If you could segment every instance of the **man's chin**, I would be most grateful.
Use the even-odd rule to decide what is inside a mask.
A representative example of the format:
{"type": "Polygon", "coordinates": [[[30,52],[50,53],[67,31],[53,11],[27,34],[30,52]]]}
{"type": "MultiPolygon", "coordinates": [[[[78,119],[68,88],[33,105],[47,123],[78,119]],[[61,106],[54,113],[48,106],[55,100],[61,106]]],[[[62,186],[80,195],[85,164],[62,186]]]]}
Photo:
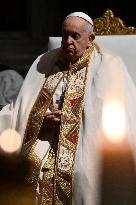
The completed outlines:
{"type": "Polygon", "coordinates": [[[65,53],[65,57],[68,61],[72,61],[74,58],[74,57],[73,53],[65,53]]]}
{"type": "Polygon", "coordinates": [[[69,62],[73,63],[77,60],[75,59],[78,59],[76,55],[75,57],[75,53],[71,51],[72,52],[64,51],[64,55],[67,62],[69,62]]]}

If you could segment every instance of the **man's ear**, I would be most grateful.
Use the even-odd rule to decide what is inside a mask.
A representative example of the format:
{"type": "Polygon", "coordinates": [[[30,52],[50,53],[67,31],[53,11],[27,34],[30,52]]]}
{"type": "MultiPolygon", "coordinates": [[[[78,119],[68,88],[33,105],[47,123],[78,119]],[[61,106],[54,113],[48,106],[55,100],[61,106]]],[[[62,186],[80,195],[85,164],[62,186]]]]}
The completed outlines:
{"type": "Polygon", "coordinates": [[[95,38],[95,34],[93,33],[92,33],[89,35],[88,48],[90,47],[92,43],[95,38]]]}
{"type": "Polygon", "coordinates": [[[92,42],[95,38],[95,34],[93,33],[91,33],[89,37],[90,42],[92,42]]]}

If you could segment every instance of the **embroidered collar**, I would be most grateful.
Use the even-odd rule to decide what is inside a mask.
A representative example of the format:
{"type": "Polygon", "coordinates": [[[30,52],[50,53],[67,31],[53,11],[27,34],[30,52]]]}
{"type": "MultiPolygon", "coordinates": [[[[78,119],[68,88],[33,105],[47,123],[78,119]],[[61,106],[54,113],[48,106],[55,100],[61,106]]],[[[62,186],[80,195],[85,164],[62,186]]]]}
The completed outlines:
{"type": "Polygon", "coordinates": [[[69,66],[70,70],[76,70],[84,67],[88,65],[90,59],[90,55],[94,49],[94,44],[92,44],[91,47],[90,47],[84,51],[83,55],[73,64],[69,63],[71,64],[69,66]]]}

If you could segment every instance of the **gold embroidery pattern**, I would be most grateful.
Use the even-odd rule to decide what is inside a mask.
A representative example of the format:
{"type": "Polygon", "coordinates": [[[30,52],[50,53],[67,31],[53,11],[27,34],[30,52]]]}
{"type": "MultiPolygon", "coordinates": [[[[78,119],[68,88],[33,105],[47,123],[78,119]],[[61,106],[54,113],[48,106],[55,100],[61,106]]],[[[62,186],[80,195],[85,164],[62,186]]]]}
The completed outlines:
{"type": "MultiPolygon", "coordinates": [[[[75,155],[79,132],[81,118],[82,108],[84,93],[85,82],[86,82],[87,67],[86,67],[82,69],[81,81],[83,81],[80,85],[80,89],[76,88],[73,88],[73,84],[76,87],[76,80],[79,81],[78,74],[76,75],[77,74],[70,75],[68,88],[67,88],[66,92],[66,96],[67,96],[64,101],[64,106],[62,112],[62,120],[61,125],[60,138],[58,150],[58,159],[56,177],[58,173],[61,173],[62,179],[61,181],[59,178],[59,182],[57,181],[55,185],[58,187],[57,182],[59,183],[61,182],[61,187],[65,187],[66,181],[68,184],[67,184],[68,190],[72,190],[72,181],[73,167],[75,155]],[[67,179],[64,179],[63,174],[66,176],[70,179],[69,184],[67,181],[67,179]],[[65,140],[66,138],[69,143],[65,144],[65,140]],[[74,92],[72,91],[76,91],[76,93],[74,92]],[[78,109],[76,107],[77,105],[78,109]]],[[[63,189],[63,193],[65,193],[65,202],[69,200],[69,205],[70,205],[72,200],[72,196],[71,191],[67,192],[67,190],[63,189]]],[[[58,196],[59,193],[56,191],[55,196],[58,196]]]]}
{"type": "Polygon", "coordinates": [[[32,175],[28,178],[28,182],[34,185],[35,190],[36,190],[37,184],[37,176],[39,172],[39,168],[41,165],[41,161],[34,152],[34,149],[37,144],[38,141],[36,140],[32,147],[30,152],[28,156],[28,159],[33,163],[31,168],[31,172],[30,175],[32,175]]]}
{"type": "Polygon", "coordinates": [[[45,163],[43,167],[44,169],[43,179],[41,181],[40,179],[39,188],[39,204],[42,205],[51,205],[54,203],[52,202],[53,196],[53,192],[54,192],[53,190],[54,186],[53,188],[54,182],[54,170],[55,158],[55,154],[53,150],[51,150],[50,154],[49,154],[47,162],[45,163]]]}
{"type": "Polygon", "coordinates": [[[63,73],[61,72],[57,72],[59,73],[52,75],[54,76],[50,76],[46,79],[44,84],[33,107],[29,116],[29,117],[26,130],[25,133],[25,139],[29,140],[32,138],[37,138],[38,135],[43,122],[44,116],[45,113],[51,102],[52,97],[56,89],[56,88],[63,76],[63,73]]]}

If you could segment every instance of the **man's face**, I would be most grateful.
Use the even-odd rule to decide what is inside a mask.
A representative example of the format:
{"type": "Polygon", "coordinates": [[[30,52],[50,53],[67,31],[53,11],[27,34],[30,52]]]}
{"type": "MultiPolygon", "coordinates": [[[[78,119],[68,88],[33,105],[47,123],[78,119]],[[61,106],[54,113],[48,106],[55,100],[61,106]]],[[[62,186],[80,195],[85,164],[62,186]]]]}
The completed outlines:
{"type": "Polygon", "coordinates": [[[87,22],[83,19],[78,17],[72,16],[71,16],[67,18],[66,19],[63,24],[62,33],[62,42],[61,46],[64,52],[64,54],[67,60],[72,62],[74,63],[83,53],[87,48],[89,48],[92,42],[91,35],[91,31],[90,33],[87,26],[87,22]]]}

